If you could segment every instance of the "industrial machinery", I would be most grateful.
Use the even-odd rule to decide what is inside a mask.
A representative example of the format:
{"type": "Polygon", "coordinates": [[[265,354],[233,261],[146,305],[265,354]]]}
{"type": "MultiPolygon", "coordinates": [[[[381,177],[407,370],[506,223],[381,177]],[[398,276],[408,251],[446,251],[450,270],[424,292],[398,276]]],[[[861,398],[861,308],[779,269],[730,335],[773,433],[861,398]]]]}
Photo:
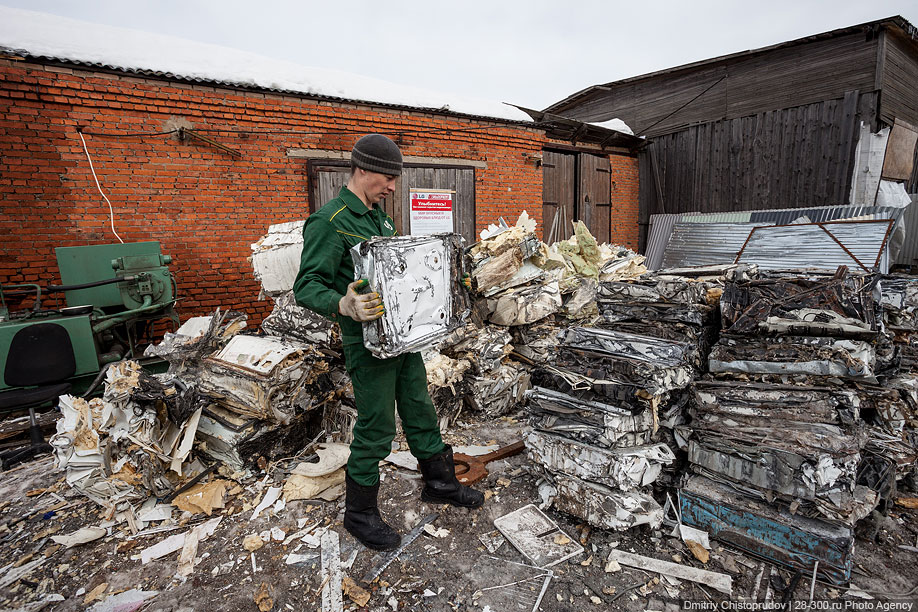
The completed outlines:
{"type": "Polygon", "coordinates": [[[0,392],[9,388],[2,378],[13,336],[24,328],[41,323],[55,323],[65,328],[69,334],[76,363],[76,373],[71,381],[75,394],[87,390],[105,364],[127,357],[139,358],[145,343],[149,342],[165,322],[174,330],[179,323],[175,308],[175,282],[168,268],[173,258],[161,254],[159,241],[133,243],[96,245],[56,248],[56,256],[62,284],[42,287],[36,284],[8,285],[0,287],[0,392]],[[26,304],[31,306],[13,311],[8,307],[10,303],[26,304]],[[55,305],[50,307],[49,295],[54,297],[55,305]],[[62,292],[66,305],[59,303],[62,292]]]}

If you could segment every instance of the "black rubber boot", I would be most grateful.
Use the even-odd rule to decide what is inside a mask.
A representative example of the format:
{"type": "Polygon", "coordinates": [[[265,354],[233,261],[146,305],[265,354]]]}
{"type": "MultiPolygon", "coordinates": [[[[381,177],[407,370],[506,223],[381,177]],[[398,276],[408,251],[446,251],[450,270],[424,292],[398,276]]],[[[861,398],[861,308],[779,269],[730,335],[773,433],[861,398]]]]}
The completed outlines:
{"type": "Polygon", "coordinates": [[[425,460],[419,460],[419,465],[425,482],[425,486],[421,494],[422,501],[471,508],[477,508],[482,506],[484,502],[484,495],[480,492],[461,484],[455,476],[455,468],[452,448],[448,444],[443,451],[425,460]]]}
{"type": "Polygon", "coordinates": [[[343,524],[347,531],[367,547],[374,550],[384,551],[393,550],[401,544],[401,536],[381,519],[377,504],[379,483],[373,486],[363,486],[352,480],[350,476],[346,474],[346,491],[345,512],[343,524]]]}

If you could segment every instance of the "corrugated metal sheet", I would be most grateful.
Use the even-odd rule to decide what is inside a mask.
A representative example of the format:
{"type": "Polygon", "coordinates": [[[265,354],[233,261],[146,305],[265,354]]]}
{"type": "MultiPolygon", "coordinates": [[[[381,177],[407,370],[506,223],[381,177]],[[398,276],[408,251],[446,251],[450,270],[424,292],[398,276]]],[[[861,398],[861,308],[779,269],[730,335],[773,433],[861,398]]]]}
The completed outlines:
{"type": "MultiPolygon", "coordinates": [[[[651,270],[667,267],[732,263],[753,227],[759,226],[786,225],[804,218],[811,222],[820,222],[854,218],[885,219],[900,220],[904,209],[893,207],[867,206],[835,206],[717,213],[684,213],[651,215],[645,265],[651,270]],[[715,226],[700,230],[699,225],[715,226]]],[[[917,245],[913,256],[918,256],[917,245]]]]}
{"type": "MultiPolygon", "coordinates": [[[[771,227],[774,223],[693,223],[684,221],[674,223],[671,237],[662,257],[661,268],[711,265],[733,263],[754,227],[771,227]]],[[[822,230],[814,226],[801,226],[814,228],[834,244],[832,252],[828,251],[821,238],[812,238],[817,235],[798,231],[797,237],[788,242],[781,241],[782,246],[778,252],[769,251],[762,242],[762,251],[757,252],[762,261],[745,256],[741,261],[748,262],[753,261],[766,268],[794,268],[811,267],[833,269],[839,265],[858,266],[849,256],[843,262],[835,251],[845,254],[822,230]],[[819,249],[811,248],[809,241],[817,241],[819,249]]],[[[851,242],[855,247],[852,252],[868,267],[872,266],[886,231],[886,226],[878,223],[851,224],[854,229],[845,229],[838,238],[848,246],[851,242]],[[875,226],[882,227],[882,231],[878,233],[875,226]],[[861,259],[862,254],[871,264],[861,259]]],[[[864,220],[898,219],[903,209],[894,210],[870,215],[860,215],[864,220]]],[[[884,247],[881,268],[884,273],[888,271],[888,258],[884,247]]],[[[761,235],[766,236],[774,230],[769,230],[761,235]]]]}
{"type": "Polygon", "coordinates": [[[888,265],[880,255],[886,251],[885,243],[890,227],[890,222],[876,222],[844,223],[827,223],[823,226],[831,232],[831,237],[820,225],[810,224],[764,227],[752,232],[737,261],[744,263],[755,263],[762,269],[815,268],[834,270],[843,264],[852,269],[872,269],[879,264],[882,273],[888,272],[888,265]]]}

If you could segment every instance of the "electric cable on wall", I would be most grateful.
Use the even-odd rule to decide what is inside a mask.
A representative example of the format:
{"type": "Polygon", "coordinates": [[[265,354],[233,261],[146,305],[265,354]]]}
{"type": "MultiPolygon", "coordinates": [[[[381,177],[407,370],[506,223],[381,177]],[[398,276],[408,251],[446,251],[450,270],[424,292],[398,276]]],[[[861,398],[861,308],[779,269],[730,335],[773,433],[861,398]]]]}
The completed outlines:
{"type": "Polygon", "coordinates": [[[110,212],[111,229],[116,238],[123,244],[124,242],[116,232],[114,224],[114,217],[112,204],[102,190],[95,172],[89,152],[83,136],[82,132],[78,132],[94,179],[100,194],[108,204],[110,212]]]}

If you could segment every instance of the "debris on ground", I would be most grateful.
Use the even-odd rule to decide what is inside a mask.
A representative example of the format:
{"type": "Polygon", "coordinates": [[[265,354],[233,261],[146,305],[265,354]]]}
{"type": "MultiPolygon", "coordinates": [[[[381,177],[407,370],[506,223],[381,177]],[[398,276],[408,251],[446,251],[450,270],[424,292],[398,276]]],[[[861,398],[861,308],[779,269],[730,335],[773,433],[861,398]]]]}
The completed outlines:
{"type": "Polygon", "coordinates": [[[540,610],[551,612],[586,609],[676,610],[689,600],[721,607],[731,600],[775,607],[789,601],[841,602],[864,596],[886,601],[915,597],[918,538],[915,467],[918,454],[918,285],[913,277],[792,270],[764,272],[745,264],[647,271],[642,256],[617,245],[598,244],[581,223],[568,239],[549,245],[538,240],[535,222],[523,214],[513,226],[501,221],[467,250],[471,281],[468,314],[423,352],[443,434],[458,459],[524,446],[525,452],[500,454],[475,476],[488,501],[480,511],[436,506],[419,501],[423,482],[401,433],[381,470],[380,512],[405,538],[397,555],[370,552],[342,530],[344,469],[355,409],[337,330],[331,322],[297,306],[291,291],[299,262],[302,221],[275,225],[253,248],[253,269],[274,309],[257,330],[247,329],[244,316],[222,311],[191,319],[145,353],[168,361],[169,371],[152,375],[130,360],[108,366],[101,398],[63,398],[53,453],[4,473],[0,503],[0,609],[201,609],[540,610]]]}

